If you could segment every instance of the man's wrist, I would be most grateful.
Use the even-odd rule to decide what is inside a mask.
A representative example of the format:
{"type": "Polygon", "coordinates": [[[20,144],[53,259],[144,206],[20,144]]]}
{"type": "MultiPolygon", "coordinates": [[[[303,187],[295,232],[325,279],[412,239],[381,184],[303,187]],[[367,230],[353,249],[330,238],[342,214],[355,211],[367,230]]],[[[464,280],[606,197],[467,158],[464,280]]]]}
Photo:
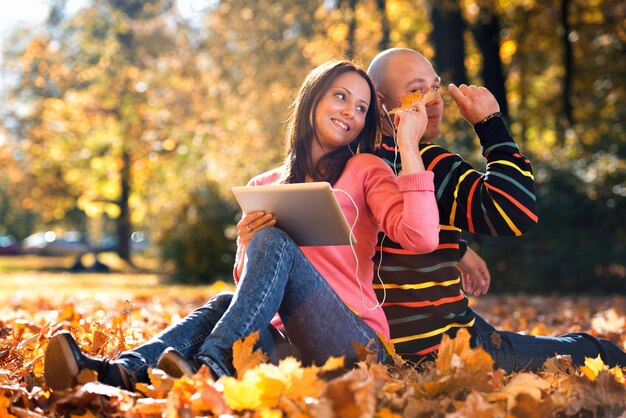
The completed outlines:
{"type": "Polygon", "coordinates": [[[502,118],[502,113],[500,112],[494,112],[481,120],[474,125],[475,127],[479,125],[484,124],[491,120],[491,119],[498,118],[502,118]]]}

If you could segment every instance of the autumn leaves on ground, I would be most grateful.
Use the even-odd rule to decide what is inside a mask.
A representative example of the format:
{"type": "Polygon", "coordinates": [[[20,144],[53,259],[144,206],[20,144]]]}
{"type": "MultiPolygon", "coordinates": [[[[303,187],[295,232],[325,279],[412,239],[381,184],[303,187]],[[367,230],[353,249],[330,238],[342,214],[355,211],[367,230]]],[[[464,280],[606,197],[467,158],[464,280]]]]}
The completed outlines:
{"type": "MultiPolygon", "coordinates": [[[[224,284],[202,287],[167,287],[158,276],[137,274],[73,275],[59,272],[39,273],[3,269],[0,261],[2,280],[0,296],[0,416],[28,417],[46,415],[71,416],[129,416],[134,417],[230,415],[234,416],[395,417],[626,417],[626,369],[609,369],[598,359],[589,359],[583,368],[573,367],[566,356],[549,360],[540,372],[507,374],[492,370],[492,360],[485,352],[468,348],[468,334],[462,333],[454,340],[445,339],[436,362],[420,364],[416,369],[399,361],[390,367],[374,364],[366,347],[358,347],[364,359],[355,370],[342,370],[342,360],[333,358],[324,365],[304,367],[292,358],[277,365],[266,364],[262,353],[253,351],[254,335],[233,346],[237,376],[213,382],[204,369],[192,379],[174,380],[158,370],[151,370],[151,384],[138,386],[133,393],[96,383],[94,374],[81,374],[82,384],[65,393],[50,393],[42,380],[43,355],[49,336],[59,329],[70,329],[85,351],[95,355],[112,357],[141,343],[206,300],[212,294],[228,286],[224,284]]],[[[579,331],[589,331],[626,347],[626,298],[618,296],[599,298],[540,298],[521,296],[489,296],[471,301],[487,319],[503,329],[539,334],[556,334],[579,331]]]]}

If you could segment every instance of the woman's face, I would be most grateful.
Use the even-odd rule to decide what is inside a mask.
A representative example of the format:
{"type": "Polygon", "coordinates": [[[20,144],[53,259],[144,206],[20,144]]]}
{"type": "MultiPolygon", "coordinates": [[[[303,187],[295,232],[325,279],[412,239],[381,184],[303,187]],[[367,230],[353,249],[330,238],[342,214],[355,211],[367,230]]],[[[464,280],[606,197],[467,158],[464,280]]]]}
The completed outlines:
{"type": "Polygon", "coordinates": [[[370,103],[371,92],[368,84],[357,72],[349,71],[338,76],[319,101],[314,117],[314,123],[317,141],[313,142],[319,146],[324,154],[353,142],[364,127],[367,113],[370,103]]]}

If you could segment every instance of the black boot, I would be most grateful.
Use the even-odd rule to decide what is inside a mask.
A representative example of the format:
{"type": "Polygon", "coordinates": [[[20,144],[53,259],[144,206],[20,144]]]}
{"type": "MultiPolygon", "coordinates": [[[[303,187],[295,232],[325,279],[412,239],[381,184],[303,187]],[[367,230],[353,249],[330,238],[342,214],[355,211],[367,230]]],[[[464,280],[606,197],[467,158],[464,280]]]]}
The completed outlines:
{"type": "Polygon", "coordinates": [[[199,369],[198,365],[192,360],[186,359],[183,355],[173,348],[169,346],[161,355],[157,363],[157,368],[162,370],[170,376],[174,378],[180,378],[184,375],[191,378],[199,369]]]}
{"type": "Polygon", "coordinates": [[[68,331],[60,331],[51,337],[44,355],[44,378],[48,386],[53,390],[58,391],[70,388],[78,384],[77,377],[83,368],[97,372],[99,382],[129,390],[134,390],[126,371],[121,365],[113,363],[105,359],[96,359],[82,353],[76,342],[68,331]]]}

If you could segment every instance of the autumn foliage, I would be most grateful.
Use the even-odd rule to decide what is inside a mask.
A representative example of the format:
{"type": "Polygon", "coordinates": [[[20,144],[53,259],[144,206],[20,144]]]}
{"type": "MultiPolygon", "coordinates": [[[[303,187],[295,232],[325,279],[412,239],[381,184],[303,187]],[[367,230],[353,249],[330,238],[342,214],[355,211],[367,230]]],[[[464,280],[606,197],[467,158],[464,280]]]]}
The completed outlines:
{"type": "MultiPolygon", "coordinates": [[[[288,358],[275,365],[266,362],[267,356],[252,347],[259,335],[253,334],[233,347],[234,359],[237,375],[213,381],[208,370],[203,368],[192,378],[173,379],[158,369],[150,369],[150,384],[138,384],[134,393],[97,383],[95,373],[87,372],[80,375],[80,385],[66,392],[54,393],[48,390],[42,378],[43,354],[50,336],[59,329],[70,329],[85,352],[95,355],[113,357],[122,351],[139,345],[204,299],[202,295],[184,301],[171,295],[137,296],[132,303],[126,300],[76,300],[68,298],[66,303],[51,302],[43,297],[13,306],[13,316],[3,313],[0,325],[0,417],[28,417],[46,415],[82,417],[104,416],[161,417],[218,415],[271,417],[292,416],[334,417],[545,417],[549,416],[574,417],[623,417],[626,410],[626,382],[623,369],[609,369],[599,358],[587,360],[584,367],[573,367],[568,357],[556,357],[547,361],[538,373],[524,372],[509,374],[493,369],[493,359],[481,349],[470,349],[468,333],[462,330],[454,340],[445,336],[436,361],[413,365],[405,364],[395,355],[395,364],[385,366],[374,362],[368,347],[356,346],[363,359],[354,370],[344,370],[342,358],[331,358],[323,365],[305,367],[296,359],[288,358]]],[[[491,298],[483,307],[487,315],[496,314],[506,305],[510,311],[524,310],[526,325],[531,332],[576,330],[580,317],[592,324],[595,333],[623,345],[625,341],[623,299],[615,298],[618,310],[608,308],[589,318],[591,308],[603,309],[582,298],[575,305],[565,298],[561,309],[551,309],[513,299],[491,298]],[[576,306],[569,312],[570,322],[552,326],[551,320],[559,321],[559,312],[569,307],[576,306]]],[[[515,320],[514,316],[502,317],[504,322],[515,320]]]]}

